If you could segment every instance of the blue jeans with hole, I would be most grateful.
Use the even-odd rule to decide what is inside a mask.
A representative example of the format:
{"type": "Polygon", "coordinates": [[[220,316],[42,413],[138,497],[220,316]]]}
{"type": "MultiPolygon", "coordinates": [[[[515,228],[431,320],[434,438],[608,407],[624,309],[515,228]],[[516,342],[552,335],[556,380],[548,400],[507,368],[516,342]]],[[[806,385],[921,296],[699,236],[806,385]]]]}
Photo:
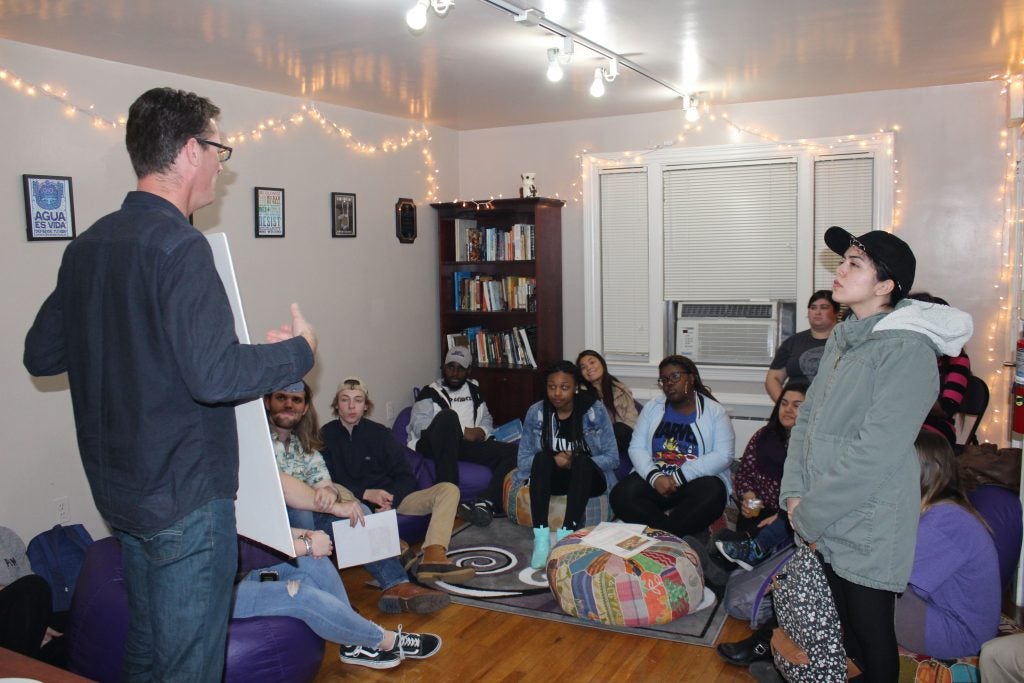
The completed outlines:
{"type": "MultiPolygon", "coordinates": [[[[393,587],[399,584],[409,582],[409,577],[401,563],[397,557],[376,561],[363,566],[369,572],[382,591],[393,587]]],[[[328,534],[334,543],[333,522],[342,519],[329,514],[304,510],[299,510],[288,507],[289,524],[294,528],[321,530],[328,534]]],[[[369,507],[362,503],[364,513],[370,514],[369,507]]],[[[335,553],[344,551],[335,547],[335,553]]]]}
{"type": "Polygon", "coordinates": [[[124,581],[131,614],[122,667],[122,680],[127,681],[149,681],[216,682],[222,679],[234,576],[237,566],[237,545],[234,500],[218,499],[205,504],[167,528],[151,534],[137,535],[115,530],[122,547],[124,581]]]}
{"type": "Polygon", "coordinates": [[[351,606],[337,570],[330,558],[316,559],[304,556],[297,559],[297,567],[287,562],[270,566],[264,569],[278,572],[278,581],[260,581],[260,570],[253,570],[238,584],[232,615],[235,619],[259,616],[286,616],[299,619],[324,640],[345,645],[359,645],[376,649],[381,643],[384,633],[382,628],[359,615],[351,606]],[[288,583],[292,581],[297,583],[290,595],[288,583]]]}

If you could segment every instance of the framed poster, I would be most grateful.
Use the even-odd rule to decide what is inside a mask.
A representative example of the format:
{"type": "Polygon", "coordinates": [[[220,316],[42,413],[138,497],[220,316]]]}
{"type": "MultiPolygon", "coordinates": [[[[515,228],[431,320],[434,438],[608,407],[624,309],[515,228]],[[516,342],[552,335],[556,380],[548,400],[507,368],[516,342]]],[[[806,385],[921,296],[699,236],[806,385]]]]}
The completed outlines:
{"type": "Polygon", "coordinates": [[[254,187],[254,203],[255,237],[285,237],[285,191],[281,188],[254,187]]]}
{"type": "Polygon", "coordinates": [[[356,195],[352,193],[333,192],[331,195],[332,237],[356,237],[356,195]]]}
{"type": "Polygon", "coordinates": [[[400,243],[406,243],[410,244],[414,242],[417,236],[416,206],[413,200],[408,198],[400,198],[395,205],[396,217],[396,235],[400,243]]]}
{"type": "Polygon", "coordinates": [[[28,241],[49,240],[71,240],[76,236],[72,185],[72,177],[34,175],[24,174],[23,179],[28,241]]]}

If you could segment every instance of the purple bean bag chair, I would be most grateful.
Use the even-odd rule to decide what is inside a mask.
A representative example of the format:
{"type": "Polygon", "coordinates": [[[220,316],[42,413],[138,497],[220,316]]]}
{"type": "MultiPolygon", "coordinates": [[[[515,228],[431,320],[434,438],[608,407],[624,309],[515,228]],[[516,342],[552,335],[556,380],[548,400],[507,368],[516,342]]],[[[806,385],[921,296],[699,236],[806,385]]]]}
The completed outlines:
{"type": "MultiPolygon", "coordinates": [[[[115,683],[120,680],[121,661],[128,628],[129,610],[123,582],[120,544],[113,536],[95,542],[88,549],[72,602],[69,627],[70,667],[73,672],[94,680],[115,683]]],[[[290,617],[257,617],[230,620],[224,681],[293,683],[313,680],[322,664],[325,643],[301,621],[290,617]]]]}
{"type": "Polygon", "coordinates": [[[991,528],[998,557],[1001,583],[1004,589],[1012,579],[1018,561],[1022,540],[1022,509],[1021,502],[1016,492],[996,485],[980,485],[968,494],[968,498],[991,528]]]}
{"type": "MultiPolygon", "coordinates": [[[[458,467],[460,480],[458,484],[462,501],[473,501],[482,496],[487,489],[491,478],[491,471],[487,466],[466,462],[460,462],[458,467]]],[[[416,474],[421,488],[426,488],[436,483],[436,474],[434,462],[418,453],[410,450],[407,454],[416,474]],[[429,478],[429,482],[424,486],[424,476],[429,478]]],[[[393,424],[392,431],[398,441],[404,444],[408,441],[407,431],[411,413],[411,406],[400,411],[393,424]]]]}

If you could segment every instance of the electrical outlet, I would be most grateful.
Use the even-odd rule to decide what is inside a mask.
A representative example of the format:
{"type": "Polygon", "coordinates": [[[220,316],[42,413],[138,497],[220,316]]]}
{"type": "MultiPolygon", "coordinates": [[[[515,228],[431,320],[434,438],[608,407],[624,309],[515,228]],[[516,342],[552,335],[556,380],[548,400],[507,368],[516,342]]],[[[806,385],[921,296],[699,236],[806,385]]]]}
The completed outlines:
{"type": "Polygon", "coordinates": [[[53,500],[55,505],[57,520],[59,524],[68,523],[70,520],[69,505],[68,497],[64,496],[53,500]]]}
{"type": "Polygon", "coordinates": [[[394,416],[394,407],[393,402],[389,401],[385,404],[386,419],[393,422],[394,416]]]}

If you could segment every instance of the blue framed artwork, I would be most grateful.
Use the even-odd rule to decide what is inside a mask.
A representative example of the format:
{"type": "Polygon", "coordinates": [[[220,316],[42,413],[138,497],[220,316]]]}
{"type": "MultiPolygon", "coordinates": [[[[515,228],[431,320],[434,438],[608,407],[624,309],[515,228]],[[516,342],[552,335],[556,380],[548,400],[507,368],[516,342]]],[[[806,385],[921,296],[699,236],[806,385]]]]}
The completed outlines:
{"type": "Polygon", "coordinates": [[[70,240],[76,236],[72,182],[72,177],[23,174],[27,237],[29,241],[70,240]]]}

